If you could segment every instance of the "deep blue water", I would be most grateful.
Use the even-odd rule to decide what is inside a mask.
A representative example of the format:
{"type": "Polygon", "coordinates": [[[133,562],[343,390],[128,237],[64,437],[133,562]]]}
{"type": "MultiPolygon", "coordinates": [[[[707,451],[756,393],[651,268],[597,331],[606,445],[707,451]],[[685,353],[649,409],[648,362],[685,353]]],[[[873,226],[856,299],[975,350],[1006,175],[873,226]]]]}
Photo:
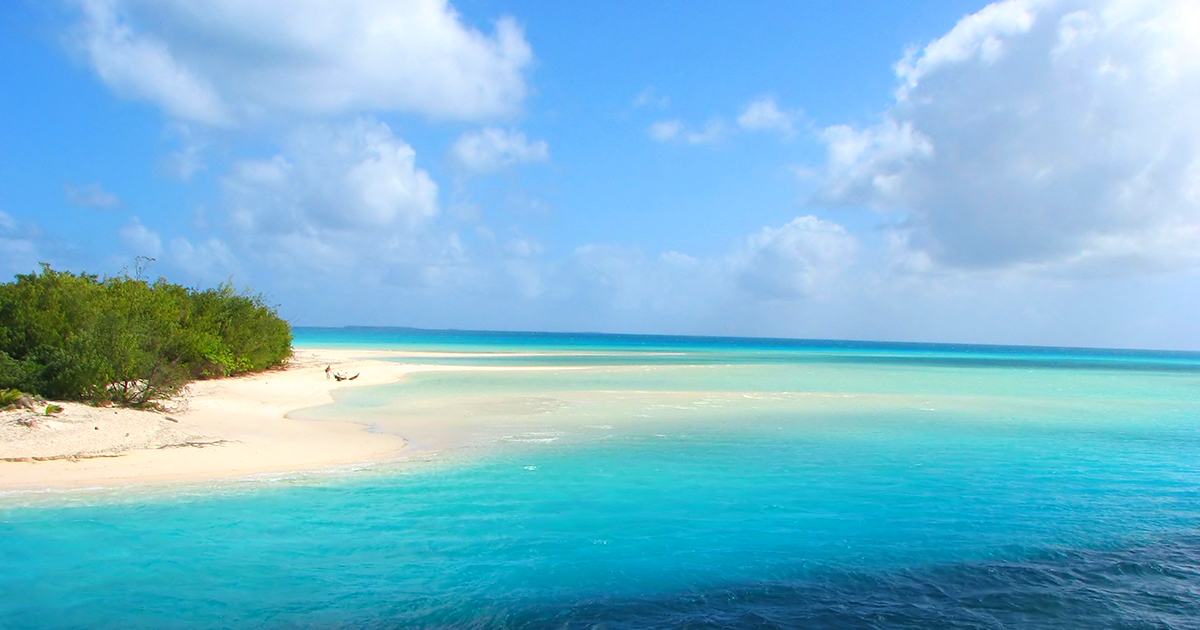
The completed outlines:
{"type": "MultiPolygon", "coordinates": [[[[1200,364],[1192,354],[1088,350],[809,343],[664,338],[607,340],[479,334],[301,329],[299,344],[495,352],[533,350],[593,353],[583,357],[458,357],[458,363],[583,366],[581,370],[526,373],[437,373],[385,388],[350,390],[334,409],[312,412],[386,419],[409,413],[476,413],[506,400],[559,399],[563,405],[534,415],[538,430],[355,474],[293,477],[269,482],[42,499],[14,496],[0,512],[0,628],[1200,628],[1200,364]],[[829,395],[812,406],[804,392],[829,395]]],[[[525,422],[526,416],[495,414],[488,422],[525,422]]]]}

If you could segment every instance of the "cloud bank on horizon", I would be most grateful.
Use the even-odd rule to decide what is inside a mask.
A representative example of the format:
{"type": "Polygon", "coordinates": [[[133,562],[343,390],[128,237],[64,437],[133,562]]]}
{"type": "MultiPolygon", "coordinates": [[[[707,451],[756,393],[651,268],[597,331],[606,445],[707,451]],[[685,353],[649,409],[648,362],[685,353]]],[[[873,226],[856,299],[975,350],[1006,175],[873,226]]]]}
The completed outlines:
{"type": "MultiPolygon", "coordinates": [[[[234,278],[266,291],[303,324],[367,324],[1200,348],[1200,323],[1192,323],[1200,262],[1200,92],[1200,7],[1188,0],[1006,0],[984,6],[926,43],[896,53],[893,92],[870,122],[815,121],[803,100],[786,100],[780,87],[733,95],[706,114],[683,107],[689,96],[646,86],[624,95],[626,110],[602,122],[627,127],[640,148],[620,157],[646,172],[665,161],[753,159],[799,177],[787,183],[791,217],[753,207],[696,208],[676,231],[705,230],[707,212],[761,216],[758,229],[720,236],[725,245],[689,253],[639,233],[637,212],[612,208],[610,239],[562,234],[533,190],[571,188],[596,157],[575,151],[567,125],[618,134],[572,116],[570,98],[549,106],[540,100],[536,33],[508,15],[476,27],[445,0],[286,2],[82,0],[67,45],[114,95],[155,106],[183,146],[164,158],[182,187],[208,188],[208,199],[185,220],[161,222],[107,188],[114,183],[62,184],[71,203],[122,216],[108,260],[144,255],[200,284],[234,278]]],[[[0,213],[0,260],[17,272],[69,252],[30,215],[0,213]]],[[[603,183],[639,193],[632,180],[603,183]]]]}

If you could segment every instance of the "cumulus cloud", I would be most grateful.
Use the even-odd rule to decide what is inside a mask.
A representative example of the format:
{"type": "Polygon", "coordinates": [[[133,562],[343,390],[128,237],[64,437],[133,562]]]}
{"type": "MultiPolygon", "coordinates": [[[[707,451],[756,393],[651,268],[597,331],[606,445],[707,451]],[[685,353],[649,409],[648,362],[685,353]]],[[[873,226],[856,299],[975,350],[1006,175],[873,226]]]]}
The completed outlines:
{"type": "Polygon", "coordinates": [[[240,0],[215,0],[199,3],[188,0],[81,0],[82,16],[73,40],[103,81],[119,93],[156,103],[175,118],[213,125],[232,125],[276,112],[331,114],[359,111],[405,111],[437,118],[472,120],[509,115],[519,108],[527,91],[523,74],[533,54],[518,23],[507,17],[499,19],[490,35],[468,26],[445,0],[351,0],[333,3],[317,0],[244,2],[240,0]]]}
{"type": "Polygon", "coordinates": [[[781,227],[766,227],[737,241],[726,255],[701,258],[670,250],[652,258],[637,249],[603,244],[587,244],[576,249],[572,257],[573,283],[587,288],[588,293],[605,296],[604,300],[625,309],[642,308],[671,311],[693,309],[706,304],[711,308],[734,302],[745,302],[747,297],[757,301],[801,301],[823,298],[855,261],[859,247],[857,239],[838,224],[809,215],[796,218],[781,227]]]}
{"type": "MultiPolygon", "coordinates": [[[[648,129],[648,133],[652,140],[665,143],[672,142],[693,145],[712,144],[723,140],[739,129],[746,131],[760,131],[777,133],[785,139],[792,139],[796,134],[796,125],[801,117],[801,111],[783,111],[772,96],[761,96],[750,102],[735,118],[736,127],[732,127],[719,117],[712,118],[701,127],[696,127],[678,119],[664,119],[653,122],[648,129]]],[[[643,92],[635,102],[638,107],[653,104],[652,100],[642,103],[648,92],[643,92]]]]}
{"type": "Polygon", "coordinates": [[[736,119],[740,128],[750,131],[770,131],[778,133],[787,139],[795,136],[795,123],[798,117],[798,113],[782,111],[772,96],[762,96],[750,103],[736,119]]]}
{"type": "Polygon", "coordinates": [[[858,247],[858,241],[839,224],[808,215],[796,218],[779,228],[765,227],[748,237],[728,260],[729,269],[736,277],[739,286],[759,296],[771,298],[794,298],[817,294],[853,263],[858,247]]]}
{"type": "Polygon", "coordinates": [[[478,131],[466,132],[459,137],[451,148],[451,157],[458,168],[465,172],[473,174],[484,174],[494,172],[516,164],[545,161],[549,156],[548,144],[543,140],[530,142],[523,133],[496,128],[488,128],[478,131]]]}
{"type": "Polygon", "coordinates": [[[381,122],[364,118],[350,125],[306,127],[294,133],[281,153],[267,159],[238,161],[222,182],[231,241],[239,255],[295,279],[325,276],[394,284],[425,285],[443,280],[463,265],[463,248],[456,235],[439,231],[433,220],[439,214],[438,187],[427,171],[417,166],[416,152],[381,122]]]}
{"type": "Polygon", "coordinates": [[[264,234],[300,233],[315,234],[363,230],[379,230],[398,225],[413,226],[438,214],[438,187],[426,170],[417,168],[415,151],[381,122],[362,119],[351,125],[335,127],[312,127],[296,132],[290,141],[290,155],[279,154],[267,159],[238,161],[223,182],[225,192],[232,203],[234,223],[245,231],[264,234]]]}
{"type": "Polygon", "coordinates": [[[131,222],[119,230],[119,235],[125,248],[135,255],[157,258],[162,253],[162,240],[159,234],[145,227],[136,216],[131,222]]]}
{"type": "Polygon", "coordinates": [[[184,237],[178,237],[171,240],[168,251],[170,262],[183,271],[194,281],[203,285],[213,285],[240,275],[241,269],[238,259],[224,242],[216,238],[209,238],[196,245],[184,237]]]}
{"type": "Polygon", "coordinates": [[[196,243],[185,237],[174,237],[165,247],[163,237],[157,232],[145,226],[137,217],[117,231],[124,249],[131,255],[148,257],[171,268],[189,282],[202,286],[216,284],[244,275],[244,270],[237,257],[226,243],[216,237],[208,237],[196,243]]]}
{"type": "Polygon", "coordinates": [[[81,206],[108,209],[117,207],[121,205],[121,199],[116,195],[103,189],[99,183],[93,183],[81,186],[76,186],[69,184],[64,185],[65,197],[70,203],[81,206]]]}
{"type": "Polygon", "coordinates": [[[727,133],[726,125],[718,119],[709,120],[702,128],[696,129],[690,127],[676,118],[653,122],[647,131],[653,140],[660,142],[679,142],[691,145],[713,144],[723,139],[727,133]]]}
{"type": "Polygon", "coordinates": [[[907,245],[925,254],[935,263],[966,268],[1117,269],[1152,268],[1196,262],[1200,247],[1200,119],[1192,113],[1200,97],[1200,8],[1189,0],[1004,0],[961,20],[948,34],[907,55],[896,67],[899,83],[895,99],[878,124],[869,127],[831,126],[822,132],[829,156],[816,202],[867,205],[899,214],[907,245]]]}

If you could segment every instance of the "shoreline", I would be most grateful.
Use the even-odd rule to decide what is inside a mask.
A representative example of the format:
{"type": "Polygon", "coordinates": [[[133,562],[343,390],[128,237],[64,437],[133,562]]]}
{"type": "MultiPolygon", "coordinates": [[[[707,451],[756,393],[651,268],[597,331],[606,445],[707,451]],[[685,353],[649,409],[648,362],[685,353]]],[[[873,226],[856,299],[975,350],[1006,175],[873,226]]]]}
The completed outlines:
{"type": "Polygon", "coordinates": [[[406,440],[399,435],[370,431],[368,424],[346,420],[322,421],[292,419],[289,415],[302,409],[334,403],[334,392],[342,389],[396,383],[413,372],[447,369],[472,369],[452,366],[405,364],[380,359],[396,354],[384,351],[298,348],[286,368],[242,376],[193,382],[161,412],[95,407],[69,402],[61,415],[34,418],[33,427],[17,423],[20,412],[0,412],[5,440],[0,446],[0,493],[88,490],[234,480],[274,473],[320,472],[350,466],[383,463],[406,456],[406,440]],[[335,381],[324,376],[325,365],[347,374],[362,373],[355,381],[335,381]]]}
{"type": "MultiPolygon", "coordinates": [[[[591,426],[593,409],[623,409],[626,421],[636,423],[666,419],[734,405],[799,408],[825,413],[871,405],[926,412],[957,407],[957,397],[859,392],[819,391],[772,392],[636,389],[534,392],[505,396],[490,392],[408,400],[403,408],[374,418],[371,411],[344,413],[336,407],[329,413],[307,411],[334,404],[337,391],[399,383],[412,374],[435,372],[515,372],[589,370],[593,365],[492,365],[435,363],[427,359],[451,356],[539,356],[564,354],[555,352],[488,353],[306,347],[297,349],[285,368],[236,377],[193,382],[162,411],[155,412],[61,403],[66,409],[60,416],[36,416],[30,412],[0,412],[0,504],[6,497],[99,491],[133,491],[321,475],[348,475],[483,442],[510,441],[528,432],[558,431],[561,425],[591,426]],[[347,375],[362,374],[353,381],[338,382],[324,375],[326,365],[347,375]],[[565,405],[577,411],[563,416],[551,412],[565,405]]],[[[599,418],[599,424],[613,425],[612,418],[599,418]]]]}

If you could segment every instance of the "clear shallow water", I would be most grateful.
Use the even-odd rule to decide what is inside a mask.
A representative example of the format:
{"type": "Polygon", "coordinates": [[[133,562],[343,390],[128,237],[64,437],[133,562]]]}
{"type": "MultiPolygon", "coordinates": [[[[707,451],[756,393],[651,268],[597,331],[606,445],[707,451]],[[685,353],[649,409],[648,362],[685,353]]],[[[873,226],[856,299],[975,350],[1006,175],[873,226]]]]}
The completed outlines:
{"type": "MultiPolygon", "coordinates": [[[[474,334],[471,351],[588,350],[588,357],[509,357],[515,364],[586,369],[525,372],[429,372],[397,386],[349,390],[334,408],[309,411],[312,417],[354,417],[402,431],[414,416],[434,413],[450,422],[487,421],[469,445],[375,473],[176,495],[86,499],[73,505],[0,509],[0,627],[205,628],[595,627],[1104,628],[1200,627],[1200,370],[1194,355],[1084,352],[969,348],[865,346],[829,360],[827,348],[714,345],[687,339],[655,352],[676,352],[669,363],[646,360],[624,341],[609,350],[625,356],[598,359],[604,344],[590,337],[584,349],[555,338],[523,347],[503,335],[491,346],[474,334]]],[[[464,349],[409,330],[396,347],[425,350],[464,349]]],[[[300,333],[298,342],[325,346],[336,332],[300,333]]],[[[491,365],[506,359],[489,355],[456,362],[491,365]]],[[[360,333],[342,330],[341,343],[356,344],[360,333]]]]}

